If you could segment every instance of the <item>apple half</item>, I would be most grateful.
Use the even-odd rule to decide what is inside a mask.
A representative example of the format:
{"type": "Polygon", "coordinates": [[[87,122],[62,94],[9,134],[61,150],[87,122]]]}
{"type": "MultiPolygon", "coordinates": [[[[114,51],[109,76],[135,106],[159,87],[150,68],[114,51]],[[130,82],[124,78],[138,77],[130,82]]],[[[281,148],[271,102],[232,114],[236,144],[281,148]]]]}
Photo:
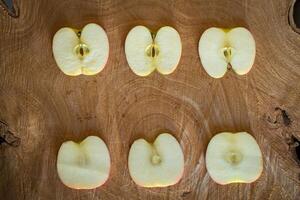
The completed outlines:
{"type": "Polygon", "coordinates": [[[164,133],[159,135],[156,139],[153,144],[149,143],[143,139],[139,139],[134,142],[131,147],[129,152],[128,163],[129,170],[131,177],[136,184],[143,187],[164,187],[176,184],[181,178],[183,174],[184,168],[184,156],[180,145],[176,139],[171,135],[167,133],[164,133]]]}
{"type": "Polygon", "coordinates": [[[105,31],[98,24],[90,23],[85,26],[82,30],[78,30],[66,27],[62,28],[55,33],[53,40],[53,44],[52,48],[54,57],[57,64],[61,71],[68,75],[73,76],[77,76],[81,74],[88,75],[94,75],[100,72],[105,66],[107,62],[109,54],[109,45],[108,38],[105,31]]]}
{"type": "Polygon", "coordinates": [[[219,78],[223,77],[228,69],[232,69],[234,71],[239,75],[243,75],[248,73],[254,64],[256,49],[255,45],[255,41],[252,35],[246,28],[240,27],[235,28],[231,29],[225,29],[212,27],[206,30],[202,35],[199,41],[198,49],[201,62],[205,70],[211,77],[215,78],[219,78]]]}
{"type": "Polygon", "coordinates": [[[91,189],[96,188],[104,184],[109,177],[110,167],[110,157],[108,149],[106,145],[103,140],[96,136],[89,136],[81,142],[79,144],[72,141],[68,141],[63,143],[60,148],[58,153],[57,160],[57,169],[60,180],[67,186],[74,189],[91,189]]]}
{"type": "Polygon", "coordinates": [[[166,75],[172,73],[176,68],[180,60],[182,48],[181,41],[179,34],[175,29],[169,26],[162,27],[156,32],[151,32],[147,27],[143,26],[137,26],[131,29],[126,38],[125,45],[125,52],[128,63],[131,69],[136,75],[141,76],[146,76],[153,72],[156,69],[160,73],[166,75]]]}
{"type": "Polygon", "coordinates": [[[262,154],[260,149],[255,139],[249,134],[245,132],[239,132],[234,134],[228,132],[224,132],[216,135],[211,139],[208,145],[206,153],[206,167],[209,174],[212,179],[216,182],[222,185],[233,183],[250,183],[258,179],[261,174],[263,169],[263,165],[262,154]]]}

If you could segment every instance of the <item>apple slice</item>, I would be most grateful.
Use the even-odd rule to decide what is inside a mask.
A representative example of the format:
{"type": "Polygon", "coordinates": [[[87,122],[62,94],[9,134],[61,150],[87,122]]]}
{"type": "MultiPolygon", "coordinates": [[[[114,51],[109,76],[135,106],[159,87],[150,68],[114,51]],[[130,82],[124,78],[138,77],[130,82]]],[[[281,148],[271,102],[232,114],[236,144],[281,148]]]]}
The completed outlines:
{"type": "Polygon", "coordinates": [[[231,29],[225,29],[217,28],[213,27],[206,30],[202,35],[200,39],[198,48],[201,61],[204,68],[209,75],[214,78],[219,78],[223,77],[227,70],[231,68],[239,75],[243,75],[248,73],[252,67],[255,59],[256,48],[255,45],[255,41],[252,35],[246,28],[240,27],[235,28],[231,29]]]}
{"type": "Polygon", "coordinates": [[[68,141],[63,143],[60,148],[58,153],[57,160],[57,166],[58,174],[62,182],[67,186],[74,189],[92,189],[100,186],[105,183],[109,176],[110,166],[110,157],[108,149],[105,143],[99,137],[93,136],[89,136],[79,144],[72,141],[68,141]]]}
{"type": "Polygon", "coordinates": [[[61,29],[54,34],[53,43],[53,54],[55,59],[58,66],[66,75],[75,76],[82,74],[87,75],[94,75],[100,72],[104,67],[108,59],[109,51],[109,44],[107,36],[105,32],[98,24],[90,23],[85,26],[81,31],[66,27],[61,29]]]}
{"type": "Polygon", "coordinates": [[[143,187],[164,187],[176,184],[181,178],[183,174],[184,168],[184,156],[180,145],[175,138],[171,135],[167,133],[163,133],[158,136],[153,144],[148,143],[145,139],[141,139],[135,140],[130,149],[128,160],[128,165],[130,174],[134,182],[139,185],[143,187]]]}
{"type": "Polygon", "coordinates": [[[172,73],[176,68],[179,62],[181,55],[181,41],[180,37],[178,33],[173,27],[167,26],[161,28],[155,33],[151,32],[147,27],[143,26],[135,26],[128,34],[125,43],[125,52],[128,63],[130,67],[134,73],[140,76],[146,76],[153,72],[155,69],[162,74],[166,75],[172,73]]]}
{"type": "Polygon", "coordinates": [[[260,149],[255,139],[249,134],[245,132],[241,132],[233,134],[228,132],[224,132],[216,135],[211,139],[208,145],[206,153],[206,167],[209,174],[212,179],[216,182],[223,185],[233,183],[250,183],[258,179],[262,172],[263,168],[262,154],[260,149]]]}

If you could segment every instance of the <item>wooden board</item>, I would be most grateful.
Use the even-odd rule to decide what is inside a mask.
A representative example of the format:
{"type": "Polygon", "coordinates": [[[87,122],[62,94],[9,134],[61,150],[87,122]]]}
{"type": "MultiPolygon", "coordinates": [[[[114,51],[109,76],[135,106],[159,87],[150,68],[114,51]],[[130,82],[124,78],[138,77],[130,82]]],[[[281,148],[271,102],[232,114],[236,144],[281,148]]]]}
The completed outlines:
{"type": "Polygon", "coordinates": [[[202,199],[300,199],[300,169],[292,145],[294,138],[300,138],[300,36],[289,26],[288,13],[292,0],[245,0],[157,1],[118,0],[114,1],[80,0],[51,1],[43,0],[16,0],[15,5],[19,12],[19,16],[15,18],[0,9],[0,118],[8,123],[11,132],[21,140],[19,147],[12,147],[4,143],[0,147],[0,199],[7,200],[27,199],[31,200],[58,199],[69,200],[85,199],[105,199],[109,200],[126,199],[202,199]],[[262,150],[264,159],[264,171],[259,180],[251,184],[233,184],[225,186],[217,185],[209,176],[205,167],[205,151],[208,143],[212,136],[220,131],[248,131],[256,138],[262,150]],[[185,158],[185,169],[183,177],[179,184],[166,188],[148,189],[137,186],[130,178],[127,165],[127,157],[130,146],[134,139],[141,137],[152,140],[161,132],[166,130],[175,135],[183,147],[185,158]],[[110,57],[105,69],[97,76],[66,77],[58,68],[53,58],[51,46],[54,33],[63,26],[67,26],[79,28],[90,22],[96,22],[106,29],[110,43],[110,57]],[[214,79],[208,76],[201,65],[197,48],[199,39],[204,30],[213,26],[226,27],[245,26],[254,34],[257,46],[257,53],[255,63],[250,73],[244,76],[238,76],[231,72],[221,79],[214,79]],[[174,26],[179,32],[182,40],[183,50],[179,66],[173,74],[165,76],[155,73],[145,78],[138,77],[129,69],[124,52],[124,41],[129,30],[134,26],[142,24],[154,30],[165,25],[174,26]],[[61,143],[67,140],[78,141],[91,134],[100,136],[108,145],[112,160],[111,176],[104,186],[94,190],[84,191],[72,190],[61,184],[56,171],[56,156],[61,143]]]}

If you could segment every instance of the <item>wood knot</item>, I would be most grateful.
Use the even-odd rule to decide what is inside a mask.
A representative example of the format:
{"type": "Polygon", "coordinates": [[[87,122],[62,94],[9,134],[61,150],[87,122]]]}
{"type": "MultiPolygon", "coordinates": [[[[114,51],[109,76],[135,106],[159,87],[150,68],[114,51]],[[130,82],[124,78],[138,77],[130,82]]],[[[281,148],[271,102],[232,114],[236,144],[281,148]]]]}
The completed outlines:
{"type": "Polygon", "coordinates": [[[0,147],[2,144],[6,144],[13,147],[18,147],[20,144],[20,138],[15,136],[14,135],[13,133],[9,131],[8,125],[4,122],[0,121],[0,147]]]}

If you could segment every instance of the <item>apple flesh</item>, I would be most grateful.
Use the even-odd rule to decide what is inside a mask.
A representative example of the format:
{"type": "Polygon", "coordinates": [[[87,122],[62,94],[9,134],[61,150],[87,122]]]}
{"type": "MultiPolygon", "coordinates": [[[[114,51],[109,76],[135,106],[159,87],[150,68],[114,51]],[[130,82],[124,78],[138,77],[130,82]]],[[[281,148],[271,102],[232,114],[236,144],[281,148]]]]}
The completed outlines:
{"type": "Polygon", "coordinates": [[[105,143],[99,137],[93,136],[89,136],[79,144],[72,141],[68,141],[63,143],[60,148],[58,153],[57,160],[57,169],[60,180],[67,186],[74,189],[92,189],[100,186],[105,183],[109,176],[110,166],[110,157],[109,152],[105,143]]]}
{"type": "Polygon", "coordinates": [[[105,32],[98,24],[90,23],[85,26],[81,31],[66,27],[62,28],[54,35],[52,48],[54,57],[57,64],[60,69],[67,75],[73,76],[77,76],[81,74],[88,75],[94,75],[102,71],[108,59],[109,51],[109,45],[107,36],[105,32]]]}
{"type": "Polygon", "coordinates": [[[256,48],[255,45],[255,41],[252,35],[246,28],[240,27],[235,28],[231,29],[224,29],[212,27],[206,30],[202,35],[199,41],[198,49],[201,62],[204,68],[209,75],[214,78],[220,78],[224,76],[227,70],[232,68],[238,75],[243,75],[248,73],[252,67],[255,59],[256,48]]]}
{"type": "Polygon", "coordinates": [[[262,172],[263,168],[262,154],[260,149],[255,139],[249,134],[245,132],[241,132],[233,134],[228,132],[224,132],[216,135],[211,139],[208,145],[206,153],[206,167],[209,174],[212,179],[216,182],[222,185],[233,183],[250,183],[258,179],[262,172]]]}
{"type": "Polygon", "coordinates": [[[181,178],[183,174],[184,168],[184,158],[182,150],[180,145],[176,139],[172,135],[165,133],[159,135],[156,139],[153,144],[148,143],[145,139],[141,139],[135,140],[130,149],[128,160],[128,165],[130,174],[134,182],[140,186],[145,187],[164,187],[176,184],[181,178]]]}
{"type": "Polygon", "coordinates": [[[181,41],[180,37],[178,33],[174,28],[167,26],[161,28],[155,33],[150,31],[147,27],[143,26],[137,26],[131,29],[126,38],[125,45],[125,52],[128,63],[130,67],[134,73],[140,76],[147,76],[151,73],[156,69],[160,73],[166,75],[172,73],[176,68],[180,60],[182,47],[181,46],[181,41]]]}

